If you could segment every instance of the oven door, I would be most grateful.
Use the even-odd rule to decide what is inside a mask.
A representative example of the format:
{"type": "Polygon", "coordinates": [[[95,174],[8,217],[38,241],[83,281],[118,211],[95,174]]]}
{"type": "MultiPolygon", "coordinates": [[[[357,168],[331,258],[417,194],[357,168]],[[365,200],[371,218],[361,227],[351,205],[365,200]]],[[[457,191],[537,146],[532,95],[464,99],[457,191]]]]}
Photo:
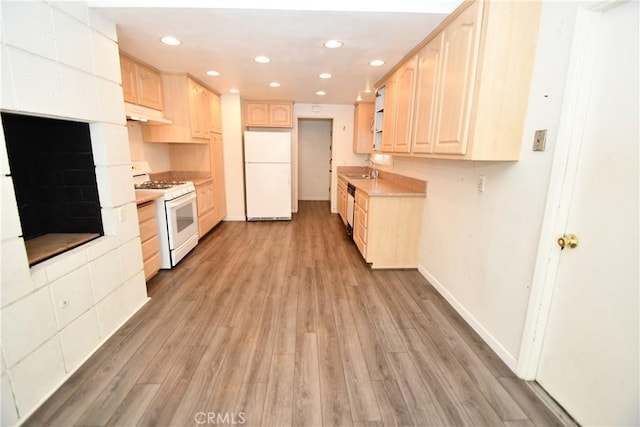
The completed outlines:
{"type": "Polygon", "coordinates": [[[169,242],[169,249],[174,250],[178,248],[184,243],[198,233],[196,198],[196,193],[192,192],[175,199],[165,202],[169,242]]]}

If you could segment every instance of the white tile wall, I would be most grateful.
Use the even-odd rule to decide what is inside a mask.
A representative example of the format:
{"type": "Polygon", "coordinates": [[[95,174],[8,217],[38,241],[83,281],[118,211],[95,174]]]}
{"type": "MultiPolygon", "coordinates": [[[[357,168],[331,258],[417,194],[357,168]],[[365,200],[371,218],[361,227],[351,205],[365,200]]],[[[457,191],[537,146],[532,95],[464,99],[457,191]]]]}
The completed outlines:
{"type": "Polygon", "coordinates": [[[21,2],[15,1],[2,3],[4,17],[3,22],[4,41],[5,43],[47,58],[56,60],[55,44],[50,7],[43,2],[21,2]],[[28,25],[21,19],[10,19],[15,16],[19,16],[28,17],[28,25]]]}
{"type": "Polygon", "coordinates": [[[1,281],[0,292],[0,306],[4,307],[10,304],[29,293],[34,289],[32,285],[24,242],[22,238],[16,238],[8,240],[2,241],[0,245],[0,263],[1,267],[0,276],[1,281]]]}
{"type": "Polygon", "coordinates": [[[9,368],[52,337],[57,331],[55,317],[49,292],[49,288],[45,287],[29,295],[2,309],[2,344],[7,363],[9,368]]]}
{"type": "Polygon", "coordinates": [[[0,66],[2,78],[1,86],[2,92],[2,96],[0,96],[0,105],[3,109],[12,110],[17,110],[17,105],[12,68],[8,52],[8,48],[2,44],[2,53],[0,66]]]}
{"type": "Polygon", "coordinates": [[[9,369],[9,374],[11,379],[17,406],[21,414],[25,414],[31,409],[47,394],[52,391],[65,376],[66,374],[60,345],[58,336],[55,336],[40,347],[15,366],[9,369]]]}
{"type": "Polygon", "coordinates": [[[2,426],[12,426],[16,424],[18,418],[17,416],[13,393],[8,375],[3,374],[1,378],[1,389],[0,393],[1,399],[1,405],[0,409],[1,413],[1,417],[0,421],[2,426]]]}
{"type": "Polygon", "coordinates": [[[100,109],[97,102],[97,93],[95,77],[79,70],[65,65],[60,65],[59,68],[62,86],[64,93],[64,104],[66,116],[75,118],[86,121],[98,120],[100,109]]]}
{"type": "Polygon", "coordinates": [[[109,38],[117,43],[117,33],[115,24],[105,18],[93,9],[89,9],[89,22],[91,27],[109,38]]]}
{"type": "Polygon", "coordinates": [[[118,165],[131,165],[131,160],[129,146],[127,126],[98,123],[90,123],[90,129],[94,161],[97,166],[118,165]]]}
{"type": "Polygon", "coordinates": [[[130,165],[124,165],[120,166],[107,166],[109,167],[99,166],[96,167],[96,176],[100,201],[102,207],[116,207],[135,201],[135,192],[132,178],[130,170],[130,165]]]}
{"type": "Polygon", "coordinates": [[[94,74],[119,84],[121,83],[121,75],[119,57],[118,46],[110,39],[97,31],[92,30],[90,34],[94,69],[94,74]]]}
{"type": "Polygon", "coordinates": [[[97,304],[96,308],[100,333],[102,337],[107,337],[114,331],[121,326],[123,322],[128,318],[127,314],[125,300],[124,287],[120,287],[97,304]]]}
{"type": "Polygon", "coordinates": [[[38,265],[38,267],[43,266],[46,268],[47,277],[49,281],[54,281],[87,263],[87,255],[84,247],[80,246],[55,257],[38,265]]]}
{"type": "Polygon", "coordinates": [[[125,125],[126,123],[126,117],[124,109],[124,97],[120,83],[116,83],[112,81],[98,77],[96,78],[97,86],[97,100],[100,108],[99,113],[99,121],[110,123],[125,125]]]}
{"type": "Polygon", "coordinates": [[[52,11],[58,62],[69,65],[88,73],[92,73],[91,46],[89,37],[90,31],[88,26],[63,12],[53,8],[52,11]]]}
{"type": "Polygon", "coordinates": [[[101,256],[117,248],[118,244],[117,238],[114,236],[103,236],[85,245],[84,247],[87,251],[87,257],[90,262],[101,256]]]}
{"type": "Polygon", "coordinates": [[[88,24],[88,13],[85,2],[76,1],[60,0],[50,0],[50,3],[54,8],[64,12],[85,24],[88,24]]]}
{"type": "Polygon", "coordinates": [[[97,347],[100,342],[100,334],[97,319],[96,310],[93,307],[60,332],[60,338],[62,347],[62,351],[67,372],[71,372],[76,369],[91,352],[97,347]]]}
{"type": "Polygon", "coordinates": [[[134,313],[149,300],[146,290],[146,283],[144,275],[144,271],[141,271],[125,283],[124,287],[124,291],[127,296],[125,300],[127,315],[132,315],[134,313]]]}
{"type": "Polygon", "coordinates": [[[53,282],[50,286],[55,315],[57,320],[58,330],[62,329],[94,305],[89,267],[86,265],[78,269],[53,282]]]}
{"type": "Polygon", "coordinates": [[[121,285],[120,270],[120,265],[118,255],[118,251],[112,251],[90,263],[89,267],[90,269],[93,286],[93,292],[95,303],[99,302],[121,285]]]}
{"type": "Polygon", "coordinates": [[[120,255],[122,279],[123,282],[127,281],[138,273],[143,269],[141,242],[139,236],[123,244],[120,248],[119,255],[120,255]]]}
{"type": "Polygon", "coordinates": [[[20,220],[18,212],[12,178],[0,174],[0,200],[1,204],[0,209],[0,236],[1,240],[5,240],[18,237],[22,235],[20,220]]]}
{"type": "MultiPolygon", "coordinates": [[[[92,141],[99,177],[98,184],[106,236],[29,268],[22,238],[15,237],[15,205],[15,201],[8,195],[10,188],[1,181],[2,208],[0,222],[1,278],[2,362],[2,389],[3,425],[20,423],[28,413],[87,357],[103,339],[109,336],[147,300],[133,187],[129,168],[130,158],[120,76],[116,29],[114,24],[80,2],[46,0],[34,2],[2,2],[2,55],[0,63],[2,78],[0,106],[4,111],[20,111],[30,114],[65,117],[91,122],[92,141]],[[96,304],[94,287],[103,298],[96,304]],[[60,301],[69,301],[66,309],[59,308],[60,301]],[[18,412],[12,411],[14,396],[18,412]],[[58,321],[64,328],[58,332],[58,321]]],[[[0,178],[9,172],[3,134],[0,127],[0,178]]]]}
{"type": "MultiPolygon", "coordinates": [[[[64,116],[64,107],[62,95],[62,87],[58,67],[55,61],[13,48],[8,48],[9,59],[11,66],[15,87],[17,106],[19,110],[51,115],[64,116]]],[[[31,28],[31,25],[25,27],[31,28]]]]}

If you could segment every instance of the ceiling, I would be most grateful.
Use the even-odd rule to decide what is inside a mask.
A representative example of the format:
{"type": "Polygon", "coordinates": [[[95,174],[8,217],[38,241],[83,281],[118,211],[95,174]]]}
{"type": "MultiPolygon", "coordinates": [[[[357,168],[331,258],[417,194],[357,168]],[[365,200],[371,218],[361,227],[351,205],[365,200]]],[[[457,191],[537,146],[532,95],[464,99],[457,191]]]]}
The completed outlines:
{"type": "Polygon", "coordinates": [[[195,0],[178,2],[164,1],[105,1],[89,2],[102,14],[117,24],[120,49],[164,72],[187,72],[223,95],[236,88],[244,99],[265,100],[288,100],[301,103],[354,104],[360,95],[364,101],[373,101],[374,95],[366,92],[410,50],[430,33],[461,1],[423,0],[399,0],[379,2],[343,1],[330,0],[319,7],[300,6],[298,0],[292,8],[286,0],[272,0],[266,8],[263,1],[235,0],[232,9],[223,7],[214,0],[205,2],[195,0]],[[183,41],[180,46],[166,46],[158,40],[165,35],[171,35],[183,41]],[[329,39],[338,39],[345,44],[337,49],[324,48],[323,43],[329,39]],[[267,64],[256,63],[253,58],[259,55],[268,56],[272,61],[267,64]],[[386,63],[379,68],[368,65],[372,59],[382,59],[386,63]],[[208,70],[218,71],[220,75],[212,78],[204,73],[208,70]],[[331,79],[320,79],[319,74],[326,72],[332,74],[331,79]],[[268,86],[275,81],[282,86],[275,88],[268,86]],[[319,90],[327,92],[325,96],[315,95],[319,90]]]}

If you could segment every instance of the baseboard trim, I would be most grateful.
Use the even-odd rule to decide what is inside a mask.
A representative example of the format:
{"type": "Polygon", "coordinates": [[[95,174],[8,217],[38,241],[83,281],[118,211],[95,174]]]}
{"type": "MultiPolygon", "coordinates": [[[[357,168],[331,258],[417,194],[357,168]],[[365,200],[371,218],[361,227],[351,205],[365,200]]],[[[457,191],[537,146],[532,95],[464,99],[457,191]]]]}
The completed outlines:
{"type": "Polygon", "coordinates": [[[472,327],[497,355],[515,374],[518,360],[511,355],[489,331],[485,329],[483,325],[453,296],[423,265],[418,264],[418,270],[433,286],[468,324],[472,327]]]}

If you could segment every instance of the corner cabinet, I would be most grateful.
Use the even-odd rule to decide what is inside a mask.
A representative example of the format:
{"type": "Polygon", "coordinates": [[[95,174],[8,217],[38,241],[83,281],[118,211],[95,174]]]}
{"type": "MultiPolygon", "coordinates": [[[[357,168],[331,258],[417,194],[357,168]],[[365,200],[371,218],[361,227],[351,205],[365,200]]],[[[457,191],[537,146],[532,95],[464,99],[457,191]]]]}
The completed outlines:
{"type": "Polygon", "coordinates": [[[160,73],[153,69],[120,52],[120,63],[122,79],[122,85],[125,102],[139,105],[158,110],[162,110],[163,106],[163,100],[160,73]]]}
{"type": "Polygon", "coordinates": [[[209,144],[211,125],[211,103],[210,96],[218,96],[186,74],[161,74],[164,97],[164,114],[172,120],[172,124],[166,125],[143,126],[143,141],[150,143],[192,143],[209,144]]]}
{"type": "Polygon", "coordinates": [[[262,127],[289,128],[293,128],[293,104],[289,102],[273,102],[247,101],[245,104],[245,118],[247,127],[262,127]]]}
{"type": "Polygon", "coordinates": [[[354,129],[353,152],[358,154],[365,153],[371,153],[373,148],[374,138],[373,130],[374,126],[374,103],[359,103],[355,105],[354,114],[354,129]]]}
{"type": "MultiPolygon", "coordinates": [[[[382,144],[382,151],[405,153],[406,147],[413,156],[449,159],[499,161],[518,160],[524,136],[524,127],[537,40],[541,6],[540,2],[477,1],[465,1],[397,67],[392,76],[396,79],[399,93],[404,93],[409,81],[401,82],[397,78],[399,72],[411,64],[416,64],[414,100],[408,113],[404,112],[401,100],[397,102],[394,142],[391,146],[382,144]],[[406,133],[406,122],[399,124],[398,119],[411,121],[408,148],[403,138],[406,133]]],[[[386,86],[389,78],[380,81],[379,86],[386,86]]],[[[396,97],[407,100],[403,94],[396,97]]]]}

